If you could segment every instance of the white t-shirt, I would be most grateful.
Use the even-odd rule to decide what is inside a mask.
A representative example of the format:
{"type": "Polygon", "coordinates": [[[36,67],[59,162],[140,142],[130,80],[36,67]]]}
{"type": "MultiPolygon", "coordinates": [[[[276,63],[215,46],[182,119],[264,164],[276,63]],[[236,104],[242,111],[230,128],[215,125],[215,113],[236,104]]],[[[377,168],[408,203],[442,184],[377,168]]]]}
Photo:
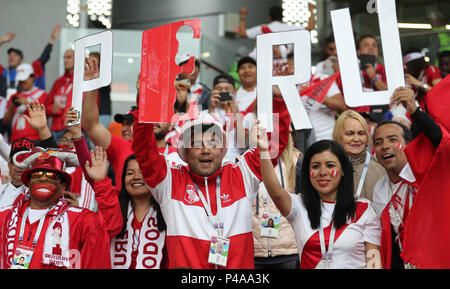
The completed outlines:
{"type": "MultiPolygon", "coordinates": [[[[332,139],[332,135],[335,123],[335,119],[336,111],[332,110],[322,103],[318,109],[309,111],[308,115],[314,130],[316,137],[317,141],[325,139],[332,139]]],[[[328,98],[340,93],[340,90],[335,80],[326,95],[328,98]]],[[[316,74],[314,78],[319,78],[322,80],[328,77],[327,75],[323,74],[316,74]]]]}
{"type": "Polygon", "coordinates": [[[332,62],[329,56],[328,58],[316,64],[316,69],[315,74],[323,74],[329,76],[333,75],[335,72],[332,66],[333,64],[333,60],[332,62]]]}
{"type": "MultiPolygon", "coordinates": [[[[386,206],[391,200],[391,199],[395,193],[399,197],[396,197],[397,208],[396,209],[391,201],[389,208],[390,221],[397,235],[399,235],[399,227],[402,223],[405,208],[411,209],[414,200],[414,196],[416,189],[403,181],[403,180],[396,183],[392,183],[387,175],[386,175],[375,184],[373,195],[373,201],[379,215],[381,215],[386,206]]],[[[412,183],[415,182],[415,178],[408,163],[407,163],[400,173],[400,177],[412,183]]]]}
{"type": "Polygon", "coordinates": [[[245,90],[242,86],[237,90],[235,99],[238,106],[240,112],[247,110],[247,109],[253,102],[256,98],[256,86],[253,91],[249,91],[245,90]]]}
{"type": "Polygon", "coordinates": [[[24,185],[22,185],[18,187],[16,187],[10,182],[0,185],[0,207],[3,207],[12,205],[18,196],[26,190],[28,188],[24,185]]]}
{"type": "MultiPolygon", "coordinates": [[[[330,268],[363,269],[367,268],[365,246],[365,242],[380,246],[381,242],[381,222],[371,202],[365,199],[358,199],[356,202],[356,208],[355,219],[346,225],[336,229],[332,262],[330,268]]],[[[299,254],[301,268],[320,268],[322,264],[321,259],[321,255],[319,233],[319,229],[312,229],[307,212],[300,195],[290,194],[292,202],[291,210],[287,218],[291,225],[295,233],[299,254]],[[317,257],[307,257],[313,255],[317,257]]],[[[329,238],[330,230],[326,228],[331,224],[335,203],[327,202],[322,202],[320,224],[324,228],[325,240],[329,238]]],[[[326,248],[328,248],[328,242],[326,242],[326,248]]]]}

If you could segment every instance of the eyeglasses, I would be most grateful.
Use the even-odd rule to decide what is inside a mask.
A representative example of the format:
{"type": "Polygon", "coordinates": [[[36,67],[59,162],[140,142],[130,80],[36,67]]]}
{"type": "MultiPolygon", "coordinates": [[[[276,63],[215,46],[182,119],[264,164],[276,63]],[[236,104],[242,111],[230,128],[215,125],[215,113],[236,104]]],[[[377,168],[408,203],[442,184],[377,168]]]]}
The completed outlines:
{"type": "Polygon", "coordinates": [[[58,180],[60,176],[60,174],[55,172],[49,171],[35,171],[31,173],[31,179],[35,179],[40,178],[45,175],[47,179],[56,180],[58,180]]]}

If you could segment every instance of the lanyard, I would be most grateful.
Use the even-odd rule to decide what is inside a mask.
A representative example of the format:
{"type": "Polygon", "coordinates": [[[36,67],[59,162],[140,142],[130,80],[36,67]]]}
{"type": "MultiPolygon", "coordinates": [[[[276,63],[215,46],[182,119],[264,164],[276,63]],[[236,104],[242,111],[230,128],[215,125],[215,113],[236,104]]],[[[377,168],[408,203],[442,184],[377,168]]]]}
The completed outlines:
{"type": "Polygon", "coordinates": [[[370,154],[368,149],[366,156],[365,162],[363,170],[359,183],[356,194],[356,198],[360,198],[359,197],[361,193],[364,182],[366,177],[369,164],[370,160],[370,154]]]}
{"type": "MultiPolygon", "coordinates": [[[[40,219],[37,231],[36,230],[35,236],[32,243],[33,247],[34,248],[37,244],[38,240],[42,230],[43,225],[45,221],[45,217],[49,211],[48,209],[47,211],[40,219]]],[[[19,246],[23,241],[23,237],[25,228],[26,220],[28,216],[28,214],[29,208],[27,208],[22,218],[22,220],[19,237],[19,246]]]]}
{"type": "Polygon", "coordinates": [[[207,179],[205,176],[205,184],[207,201],[201,191],[195,182],[193,181],[194,186],[199,197],[206,211],[209,220],[220,237],[224,236],[223,235],[224,226],[222,212],[222,208],[220,196],[220,185],[221,179],[219,175],[216,181],[216,195],[217,213],[215,216],[212,214],[211,205],[208,186],[207,179]]]}
{"type": "Polygon", "coordinates": [[[319,230],[320,244],[321,248],[322,260],[324,260],[327,268],[329,268],[332,261],[333,255],[334,245],[335,227],[332,219],[332,225],[329,240],[328,251],[326,251],[325,245],[325,241],[324,232],[322,227],[321,224],[319,230]]]}

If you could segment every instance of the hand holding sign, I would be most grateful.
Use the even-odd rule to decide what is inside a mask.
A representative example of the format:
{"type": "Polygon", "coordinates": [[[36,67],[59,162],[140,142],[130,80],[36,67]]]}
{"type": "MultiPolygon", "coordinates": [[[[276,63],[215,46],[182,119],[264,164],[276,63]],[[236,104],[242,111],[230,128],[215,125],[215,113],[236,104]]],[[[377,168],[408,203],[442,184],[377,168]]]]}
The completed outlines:
{"type": "Polygon", "coordinates": [[[296,85],[309,81],[311,74],[311,45],[309,32],[305,30],[297,30],[293,31],[263,34],[257,36],[257,94],[258,118],[261,122],[262,126],[266,128],[268,132],[273,132],[272,103],[272,86],[277,85],[286,104],[293,122],[296,129],[308,128],[312,128],[311,123],[299,97],[296,85]],[[273,67],[273,45],[294,44],[294,51],[295,55],[294,62],[294,75],[287,75],[277,76],[272,75],[273,67]]]}
{"type": "Polygon", "coordinates": [[[110,84],[112,79],[112,72],[113,40],[111,30],[90,35],[75,41],[74,68],[74,73],[73,90],[71,106],[78,112],[79,116],[77,123],[69,123],[69,125],[79,124],[81,117],[83,99],[83,92],[97,89],[110,84]],[[99,72],[96,62],[86,60],[85,51],[87,47],[95,46],[100,44],[101,48],[101,55],[102,59],[99,72]]]}

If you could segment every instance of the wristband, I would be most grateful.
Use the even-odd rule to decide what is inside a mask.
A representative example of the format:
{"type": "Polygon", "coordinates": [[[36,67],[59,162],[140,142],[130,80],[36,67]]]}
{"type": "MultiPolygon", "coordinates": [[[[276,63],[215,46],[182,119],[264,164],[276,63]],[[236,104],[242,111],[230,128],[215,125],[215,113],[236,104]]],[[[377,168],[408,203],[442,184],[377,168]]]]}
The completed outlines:
{"type": "Polygon", "coordinates": [[[376,82],[377,80],[378,82],[379,77],[378,79],[378,75],[376,75],[376,76],[371,82],[371,86],[373,87],[376,82]]]}

